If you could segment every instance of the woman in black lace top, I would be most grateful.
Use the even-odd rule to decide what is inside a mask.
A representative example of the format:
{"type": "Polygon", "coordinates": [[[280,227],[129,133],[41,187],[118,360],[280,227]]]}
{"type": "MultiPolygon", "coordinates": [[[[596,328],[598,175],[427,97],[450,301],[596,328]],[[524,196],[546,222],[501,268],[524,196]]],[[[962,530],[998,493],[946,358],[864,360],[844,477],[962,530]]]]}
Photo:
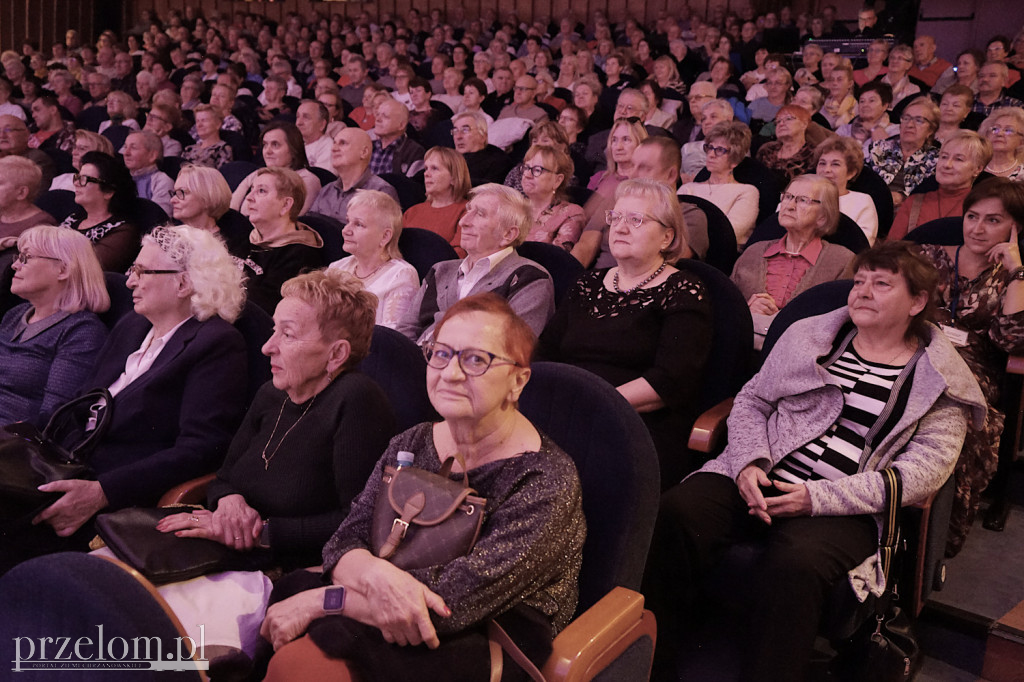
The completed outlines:
{"type": "Polygon", "coordinates": [[[540,355],[545,358],[570,363],[590,371],[612,383],[645,420],[660,454],[663,487],[676,484],[689,469],[685,445],[695,414],[696,399],[712,340],[711,310],[704,284],[695,274],[672,267],[685,247],[684,222],[678,202],[666,186],[651,180],[636,179],[623,182],[617,190],[615,207],[605,215],[610,227],[610,248],[618,266],[588,273],[581,277],[540,337],[540,355]]]}

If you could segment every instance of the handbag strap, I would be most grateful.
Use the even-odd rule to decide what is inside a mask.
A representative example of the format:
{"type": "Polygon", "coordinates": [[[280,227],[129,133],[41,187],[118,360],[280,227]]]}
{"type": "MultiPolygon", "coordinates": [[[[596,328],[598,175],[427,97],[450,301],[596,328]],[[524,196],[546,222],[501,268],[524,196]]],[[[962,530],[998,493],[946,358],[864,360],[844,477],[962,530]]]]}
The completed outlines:
{"type": "Polygon", "coordinates": [[[536,666],[514,642],[500,625],[492,619],[488,623],[488,636],[491,655],[491,682],[496,682],[501,679],[503,664],[503,658],[500,650],[507,652],[510,656],[529,676],[533,682],[545,682],[544,676],[536,666]]]}
{"type": "Polygon", "coordinates": [[[439,471],[439,475],[445,478],[449,478],[455,461],[458,461],[463,473],[463,487],[469,487],[468,474],[465,461],[462,454],[457,451],[454,454],[446,458],[442,463],[441,469],[439,471]]]}
{"type": "Polygon", "coordinates": [[[891,591],[890,575],[896,554],[899,548],[900,534],[899,514],[901,506],[902,490],[902,480],[898,470],[892,467],[881,470],[885,487],[886,507],[883,512],[882,529],[879,541],[879,550],[882,562],[883,573],[886,581],[886,591],[891,591]]]}

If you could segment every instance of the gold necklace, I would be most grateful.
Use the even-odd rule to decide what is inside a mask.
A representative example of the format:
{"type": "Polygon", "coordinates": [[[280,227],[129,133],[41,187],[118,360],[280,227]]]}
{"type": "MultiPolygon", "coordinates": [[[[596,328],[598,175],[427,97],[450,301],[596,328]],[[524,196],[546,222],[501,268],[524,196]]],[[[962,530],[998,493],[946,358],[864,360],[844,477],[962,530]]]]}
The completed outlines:
{"type": "Polygon", "coordinates": [[[269,470],[270,461],[275,457],[283,442],[310,409],[315,401],[316,394],[307,405],[300,416],[284,434],[276,447],[268,458],[267,451],[276,433],[285,406],[290,399],[286,396],[283,402],[273,429],[269,439],[262,452],[261,456],[264,462],[265,470],[269,470]]]}
{"type": "Polygon", "coordinates": [[[387,257],[383,262],[368,274],[364,276],[358,275],[358,262],[353,270],[353,274],[360,280],[365,280],[370,278],[378,272],[390,261],[390,257],[387,257]]]}

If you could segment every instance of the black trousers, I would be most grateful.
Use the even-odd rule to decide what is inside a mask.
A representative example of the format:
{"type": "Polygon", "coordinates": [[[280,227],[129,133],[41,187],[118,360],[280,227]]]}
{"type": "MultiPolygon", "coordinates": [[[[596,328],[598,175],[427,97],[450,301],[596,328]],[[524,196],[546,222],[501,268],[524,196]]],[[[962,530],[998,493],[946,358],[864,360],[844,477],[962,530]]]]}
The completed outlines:
{"type": "Polygon", "coordinates": [[[756,541],[765,547],[746,579],[755,597],[748,611],[749,640],[744,643],[743,679],[760,681],[783,680],[788,682],[804,679],[828,590],[877,549],[877,525],[871,516],[775,518],[771,526],[750,515],[734,481],[719,474],[698,473],[663,494],[643,591],[659,622],[658,667],[663,671],[674,666],[675,650],[681,639],[693,634],[700,625],[695,607],[710,577],[727,549],[737,543],[756,541]]]}

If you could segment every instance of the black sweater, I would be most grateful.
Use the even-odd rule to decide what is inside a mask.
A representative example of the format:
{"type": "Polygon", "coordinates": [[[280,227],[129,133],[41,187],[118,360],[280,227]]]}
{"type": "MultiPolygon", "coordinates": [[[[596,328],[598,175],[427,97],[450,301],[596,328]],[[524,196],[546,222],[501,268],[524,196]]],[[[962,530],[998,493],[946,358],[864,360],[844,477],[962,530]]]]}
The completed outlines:
{"type": "Polygon", "coordinates": [[[269,382],[260,389],[231,444],[227,457],[208,490],[209,507],[215,509],[219,498],[238,493],[265,519],[269,519],[270,546],[283,566],[319,565],[321,549],[347,515],[350,503],[363,488],[372,469],[395,432],[394,417],[386,396],[376,383],[357,371],[348,371],[336,379],[310,402],[296,405],[269,382]],[[268,444],[280,413],[280,419],[272,443],[268,444]],[[266,469],[261,455],[265,451],[270,463],[266,469]],[[297,422],[308,406],[308,413],[297,422]]]}

